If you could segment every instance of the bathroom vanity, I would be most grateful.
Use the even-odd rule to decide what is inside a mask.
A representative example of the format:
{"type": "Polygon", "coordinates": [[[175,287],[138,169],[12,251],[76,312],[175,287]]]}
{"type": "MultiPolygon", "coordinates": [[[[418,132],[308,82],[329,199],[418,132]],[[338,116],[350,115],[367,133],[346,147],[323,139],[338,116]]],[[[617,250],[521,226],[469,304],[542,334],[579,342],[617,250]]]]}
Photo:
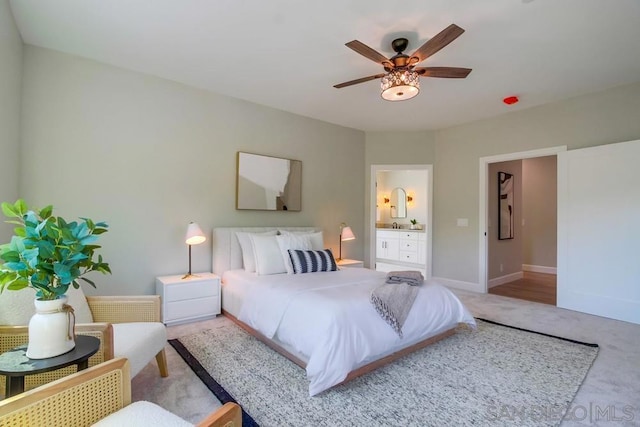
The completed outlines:
{"type": "Polygon", "coordinates": [[[384,272],[403,270],[409,270],[420,271],[426,279],[427,275],[427,244],[426,231],[422,230],[394,229],[390,228],[376,228],[376,260],[375,269],[384,272]]]}

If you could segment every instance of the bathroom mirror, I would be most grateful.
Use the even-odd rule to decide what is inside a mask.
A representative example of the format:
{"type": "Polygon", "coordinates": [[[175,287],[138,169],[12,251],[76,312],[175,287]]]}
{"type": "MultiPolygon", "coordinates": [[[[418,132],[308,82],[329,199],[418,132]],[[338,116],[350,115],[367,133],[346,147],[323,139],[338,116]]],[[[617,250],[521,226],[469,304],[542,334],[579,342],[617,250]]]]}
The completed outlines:
{"type": "Polygon", "coordinates": [[[238,152],[237,161],[236,192],[236,209],[291,211],[301,211],[301,191],[302,161],[254,154],[242,152],[238,152]]]}
{"type": "Polygon", "coordinates": [[[390,200],[390,218],[407,218],[407,212],[406,203],[407,199],[405,190],[399,187],[392,189],[390,200]]]}

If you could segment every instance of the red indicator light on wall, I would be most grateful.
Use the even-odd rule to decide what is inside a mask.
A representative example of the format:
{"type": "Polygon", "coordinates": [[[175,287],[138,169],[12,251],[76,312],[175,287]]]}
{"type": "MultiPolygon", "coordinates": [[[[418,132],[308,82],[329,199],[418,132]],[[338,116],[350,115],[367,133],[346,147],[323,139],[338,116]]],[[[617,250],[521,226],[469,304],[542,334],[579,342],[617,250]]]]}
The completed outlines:
{"type": "Polygon", "coordinates": [[[510,105],[517,103],[519,100],[517,96],[511,96],[504,98],[503,101],[505,104],[510,105]]]}

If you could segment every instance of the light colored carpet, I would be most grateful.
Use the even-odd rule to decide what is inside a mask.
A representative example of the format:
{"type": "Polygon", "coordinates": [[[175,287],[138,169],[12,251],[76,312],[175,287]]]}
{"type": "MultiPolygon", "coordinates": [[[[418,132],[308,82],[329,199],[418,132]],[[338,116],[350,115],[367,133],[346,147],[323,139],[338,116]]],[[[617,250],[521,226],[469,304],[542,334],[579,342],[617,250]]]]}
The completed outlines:
{"type": "MultiPolygon", "coordinates": [[[[561,423],[561,427],[610,426],[640,426],[640,325],[623,322],[563,309],[548,305],[499,296],[452,289],[475,316],[560,336],[571,337],[581,341],[600,344],[600,352],[570,407],[574,415],[561,423]]],[[[171,345],[167,344],[166,349],[170,375],[165,378],[159,377],[157,365],[154,360],[132,380],[132,399],[151,401],[194,423],[203,419],[205,415],[219,407],[220,403],[185,363],[171,345]]],[[[171,326],[166,329],[170,338],[178,338],[230,322],[223,315],[214,319],[171,326]]]]}
{"type": "Polygon", "coordinates": [[[559,424],[598,353],[598,349],[542,335],[479,321],[478,331],[460,330],[457,334],[346,384],[332,389],[312,398],[308,394],[308,383],[304,370],[273,351],[234,325],[228,323],[190,335],[181,337],[180,341],[205,368],[213,378],[225,388],[261,426],[309,426],[468,425],[499,425],[542,426],[559,424]]]}

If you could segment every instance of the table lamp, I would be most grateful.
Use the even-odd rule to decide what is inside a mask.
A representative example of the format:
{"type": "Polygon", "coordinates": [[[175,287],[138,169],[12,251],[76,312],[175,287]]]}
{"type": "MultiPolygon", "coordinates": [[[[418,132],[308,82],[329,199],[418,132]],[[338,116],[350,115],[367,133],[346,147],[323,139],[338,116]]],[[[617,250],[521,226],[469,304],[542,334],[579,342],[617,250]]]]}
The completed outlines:
{"type": "Polygon", "coordinates": [[[191,246],[194,245],[200,244],[206,241],[206,237],[197,223],[190,222],[188,226],[185,238],[185,242],[188,246],[188,252],[189,266],[188,273],[182,278],[185,279],[193,276],[191,273],[191,246]]]}
{"type": "Polygon", "coordinates": [[[356,238],[350,227],[345,223],[343,222],[340,226],[339,250],[339,256],[337,260],[335,261],[340,261],[342,258],[341,254],[341,250],[342,242],[344,241],[355,240],[356,238]]]}

